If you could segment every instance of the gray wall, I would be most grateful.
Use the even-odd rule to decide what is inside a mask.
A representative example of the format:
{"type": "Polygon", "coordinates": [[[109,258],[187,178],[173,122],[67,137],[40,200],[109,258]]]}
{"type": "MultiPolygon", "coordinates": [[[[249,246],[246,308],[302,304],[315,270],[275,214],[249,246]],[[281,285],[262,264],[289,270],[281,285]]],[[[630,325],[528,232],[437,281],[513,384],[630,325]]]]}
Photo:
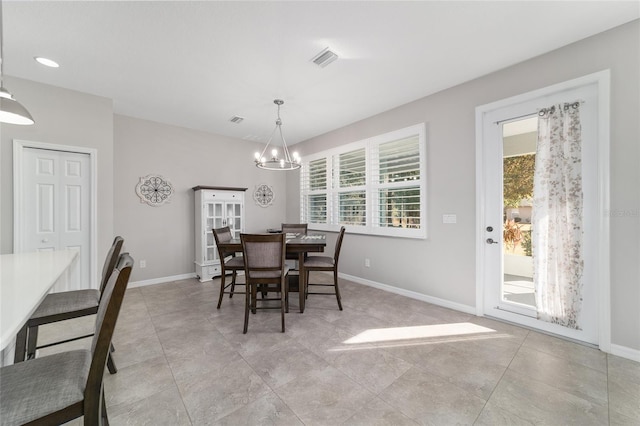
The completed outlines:
{"type": "MultiPolygon", "coordinates": [[[[341,263],[341,272],[469,306],[475,306],[475,107],[604,69],[611,68],[611,227],[612,343],[640,350],[640,205],[639,176],[640,152],[639,25],[637,21],[509,68],[416,101],[297,145],[300,154],[308,154],[425,121],[427,130],[428,240],[416,240],[350,235],[345,240],[341,263]],[[456,212],[458,224],[442,225],[441,215],[456,212]],[[365,257],[371,258],[371,268],[363,268],[365,257]]],[[[258,231],[279,225],[284,215],[287,221],[299,220],[299,174],[268,173],[256,169],[251,162],[256,146],[248,142],[113,114],[111,100],[5,76],[6,85],[38,121],[34,127],[2,125],[0,157],[0,252],[12,252],[12,139],[20,139],[98,148],[98,182],[100,195],[98,203],[99,259],[104,256],[114,234],[124,235],[127,249],[139,260],[147,259],[147,269],[135,268],[132,281],[193,273],[193,185],[248,186],[246,207],[247,231],[258,231]],[[171,203],[159,208],[140,204],[134,190],[139,177],[152,173],[163,174],[177,189],[171,203]],[[259,183],[272,184],[277,197],[274,206],[264,209],[253,204],[250,191],[259,183]]]]}
{"type": "Polygon", "coordinates": [[[194,192],[191,188],[198,185],[248,188],[245,195],[246,232],[265,232],[266,228],[279,227],[285,215],[286,197],[286,181],[284,173],[260,170],[253,164],[254,152],[263,145],[174,126],[124,116],[116,115],[114,119],[115,172],[115,231],[125,238],[127,249],[139,260],[146,260],[147,266],[144,270],[136,266],[132,274],[132,281],[144,280],[190,273],[194,271],[195,250],[194,235],[194,192]],[[175,193],[168,204],[156,207],[141,203],[134,190],[139,178],[151,174],[161,174],[174,185],[175,193]],[[263,183],[273,186],[275,196],[274,204],[266,208],[256,205],[252,197],[256,185],[263,183]]]}
{"type": "MultiPolygon", "coordinates": [[[[639,20],[489,75],[418,100],[296,145],[302,156],[425,121],[427,130],[428,239],[414,240],[358,235],[349,235],[345,240],[341,268],[344,273],[470,306],[475,306],[476,288],[475,265],[475,198],[475,107],[606,69],[611,70],[611,226],[611,281],[612,343],[640,350],[640,178],[639,75],[640,29],[639,20]],[[458,224],[444,225],[441,218],[443,213],[457,213],[458,224]],[[371,268],[363,268],[365,256],[371,259],[371,268]]],[[[299,207],[299,182],[292,177],[287,186],[289,193],[287,212],[293,220],[299,207]]]]}
{"type": "Polygon", "coordinates": [[[22,126],[7,124],[0,124],[1,147],[0,152],[0,217],[0,252],[4,254],[13,252],[13,139],[94,148],[98,151],[97,180],[99,196],[97,205],[98,255],[98,268],[102,269],[102,261],[113,239],[113,222],[114,218],[113,203],[113,117],[112,100],[65,89],[37,83],[27,80],[5,76],[5,85],[16,98],[27,108],[34,118],[36,124],[29,126],[22,126]]]}

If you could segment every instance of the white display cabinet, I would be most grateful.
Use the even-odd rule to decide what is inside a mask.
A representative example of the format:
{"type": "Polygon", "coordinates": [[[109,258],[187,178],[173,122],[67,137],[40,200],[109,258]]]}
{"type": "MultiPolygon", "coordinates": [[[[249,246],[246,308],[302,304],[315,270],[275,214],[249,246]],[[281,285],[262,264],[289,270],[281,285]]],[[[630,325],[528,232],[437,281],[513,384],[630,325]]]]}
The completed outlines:
{"type": "Polygon", "coordinates": [[[205,186],[197,186],[193,188],[195,192],[195,262],[196,274],[201,282],[208,281],[221,274],[220,260],[218,254],[212,229],[229,226],[234,238],[239,238],[240,233],[244,231],[244,200],[246,188],[236,188],[205,186]]]}

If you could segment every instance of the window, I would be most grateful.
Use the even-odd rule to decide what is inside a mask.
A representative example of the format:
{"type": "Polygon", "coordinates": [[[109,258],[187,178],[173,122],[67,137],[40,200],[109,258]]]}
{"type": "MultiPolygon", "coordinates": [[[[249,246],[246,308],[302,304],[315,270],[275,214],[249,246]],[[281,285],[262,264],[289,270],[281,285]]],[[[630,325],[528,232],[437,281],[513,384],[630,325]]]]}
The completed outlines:
{"type": "Polygon", "coordinates": [[[314,229],[327,230],[337,230],[344,225],[350,232],[416,238],[426,238],[425,205],[426,189],[426,149],[424,125],[417,125],[315,154],[303,159],[301,178],[301,220],[314,229]]]}
{"type": "Polygon", "coordinates": [[[337,180],[338,208],[338,223],[342,225],[349,225],[366,226],[366,202],[367,198],[366,177],[366,161],[365,148],[360,148],[352,151],[338,154],[333,156],[334,167],[338,171],[339,179],[337,180]]]}
{"type": "Polygon", "coordinates": [[[307,219],[304,223],[308,223],[327,224],[327,162],[326,157],[307,163],[308,175],[308,190],[309,194],[307,200],[309,215],[307,219]]]}

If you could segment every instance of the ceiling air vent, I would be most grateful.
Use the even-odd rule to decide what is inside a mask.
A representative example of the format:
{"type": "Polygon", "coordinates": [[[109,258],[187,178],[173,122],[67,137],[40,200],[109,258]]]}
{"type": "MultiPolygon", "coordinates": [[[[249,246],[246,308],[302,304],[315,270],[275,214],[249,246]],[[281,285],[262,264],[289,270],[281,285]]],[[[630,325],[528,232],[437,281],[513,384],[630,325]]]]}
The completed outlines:
{"type": "Polygon", "coordinates": [[[338,59],[338,55],[332,51],[327,47],[315,56],[311,61],[320,67],[324,68],[325,67],[337,59],[338,59]]]}
{"type": "Polygon", "coordinates": [[[233,123],[237,124],[241,123],[244,119],[244,117],[236,116],[234,116],[229,120],[233,123]]]}

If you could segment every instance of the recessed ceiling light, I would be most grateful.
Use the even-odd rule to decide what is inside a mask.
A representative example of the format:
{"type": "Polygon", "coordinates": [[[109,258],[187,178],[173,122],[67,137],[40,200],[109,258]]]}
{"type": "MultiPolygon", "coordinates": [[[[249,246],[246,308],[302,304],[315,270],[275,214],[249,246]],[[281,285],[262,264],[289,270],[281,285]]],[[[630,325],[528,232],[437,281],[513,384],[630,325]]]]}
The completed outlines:
{"type": "Polygon", "coordinates": [[[39,63],[48,67],[57,68],[59,67],[59,64],[56,62],[50,59],[42,57],[34,57],[35,60],[39,63]]]}

